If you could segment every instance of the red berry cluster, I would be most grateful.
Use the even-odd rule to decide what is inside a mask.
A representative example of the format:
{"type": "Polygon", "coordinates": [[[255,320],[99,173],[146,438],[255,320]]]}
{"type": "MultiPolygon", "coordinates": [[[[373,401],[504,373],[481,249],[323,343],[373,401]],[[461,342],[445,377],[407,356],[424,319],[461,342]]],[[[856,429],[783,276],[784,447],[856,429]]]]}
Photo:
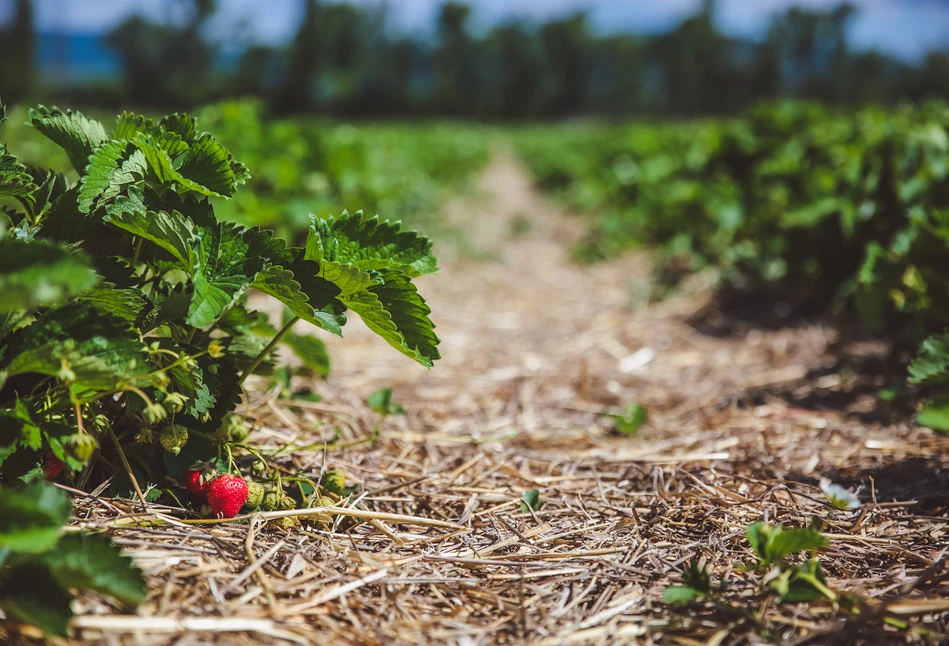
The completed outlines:
{"type": "Polygon", "coordinates": [[[187,471],[185,484],[189,491],[196,496],[205,498],[217,518],[234,518],[248,499],[248,486],[245,480],[238,475],[230,474],[215,475],[215,471],[204,468],[187,471]]]}

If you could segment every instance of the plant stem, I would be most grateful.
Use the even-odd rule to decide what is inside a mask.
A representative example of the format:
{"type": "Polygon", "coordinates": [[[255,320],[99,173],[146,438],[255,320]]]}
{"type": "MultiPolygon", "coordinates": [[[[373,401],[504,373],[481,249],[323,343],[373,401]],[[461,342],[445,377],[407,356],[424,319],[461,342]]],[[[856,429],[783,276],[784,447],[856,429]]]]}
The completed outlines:
{"type": "Polygon", "coordinates": [[[270,342],[253,361],[249,367],[244,371],[239,381],[239,385],[243,385],[247,377],[252,374],[267,356],[290,330],[295,323],[299,320],[299,317],[293,317],[274,337],[270,342]]]}
{"type": "Polygon", "coordinates": [[[147,502],[123,449],[111,426],[107,426],[108,432],[115,446],[121,461],[128,474],[143,507],[143,511],[147,512],[147,502]]]}
{"type": "Polygon", "coordinates": [[[83,425],[81,410],[81,405],[78,401],[74,404],[77,426],[79,435],[84,435],[85,431],[83,425]]]}
{"type": "Polygon", "coordinates": [[[802,573],[797,576],[809,583],[829,600],[833,602],[837,602],[837,595],[825,585],[819,581],[816,577],[809,574],[802,573]]]}
{"type": "Polygon", "coordinates": [[[135,246],[130,266],[134,269],[135,265],[137,265],[138,260],[143,243],[143,238],[139,237],[138,236],[135,246]]]}

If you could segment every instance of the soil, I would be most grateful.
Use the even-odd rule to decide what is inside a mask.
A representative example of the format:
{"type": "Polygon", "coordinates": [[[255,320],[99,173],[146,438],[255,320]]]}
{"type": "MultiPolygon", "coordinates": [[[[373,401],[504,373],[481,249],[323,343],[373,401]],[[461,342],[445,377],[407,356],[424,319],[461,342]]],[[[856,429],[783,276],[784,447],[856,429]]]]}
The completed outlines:
{"type": "MultiPolygon", "coordinates": [[[[133,527],[122,521],[134,508],[128,501],[80,498],[80,524],[105,528],[148,573],[150,600],[132,617],[92,597],[81,598],[76,636],[101,643],[195,643],[460,644],[673,644],[938,642],[947,635],[949,439],[916,426],[875,397],[887,379],[867,368],[888,349],[872,342],[848,343],[822,322],[796,322],[778,329],[731,326],[729,334],[703,335],[695,317],[715,311],[710,289],[701,277],[661,303],[650,298],[650,259],[644,252],[593,265],[576,264],[569,254],[585,224],[539,195],[514,155],[502,151],[482,174],[476,192],[449,205],[445,218],[466,245],[442,244],[443,270],[418,282],[438,325],[443,359],[430,371],[411,363],[353,319],[341,339],[328,340],[334,366],[330,380],[311,385],[324,399],[314,403],[258,389],[245,408],[265,453],[290,445],[274,459],[287,473],[342,469],[358,488],[356,508],[391,515],[354,524],[338,516],[332,526],[309,523],[286,531],[261,522],[133,527]],[[739,568],[755,559],[743,532],[754,521],[809,527],[817,518],[830,543],[816,555],[841,603],[788,604],[759,593],[762,575],[739,568]],[[711,600],[679,608],[661,601],[666,586],[682,584],[682,573],[693,558],[705,558],[715,586],[727,586],[711,600]],[[823,477],[857,492],[863,507],[849,511],[832,508],[818,484],[823,477]],[[633,436],[618,434],[612,416],[634,402],[646,406],[650,420],[633,436]],[[386,386],[406,412],[384,418],[367,407],[365,397],[386,386]],[[536,510],[521,505],[523,492],[537,489],[542,506],[536,510]]],[[[179,510],[155,507],[151,512],[184,517],[179,510]]]]}

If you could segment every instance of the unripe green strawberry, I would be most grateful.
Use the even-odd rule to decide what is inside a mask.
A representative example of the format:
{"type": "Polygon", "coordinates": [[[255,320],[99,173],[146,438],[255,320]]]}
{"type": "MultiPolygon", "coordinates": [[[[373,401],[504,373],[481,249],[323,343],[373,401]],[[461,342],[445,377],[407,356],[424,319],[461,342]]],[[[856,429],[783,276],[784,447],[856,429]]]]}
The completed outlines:
{"type": "Polygon", "coordinates": [[[291,497],[285,494],[284,494],[279,504],[279,508],[282,510],[292,510],[297,508],[297,504],[295,500],[291,497]]]}
{"type": "Polygon", "coordinates": [[[281,500],[283,493],[275,490],[267,490],[264,495],[261,504],[261,508],[266,511],[271,511],[276,510],[281,500]]]}
{"type": "Polygon", "coordinates": [[[170,383],[170,379],[165,371],[158,371],[152,374],[152,382],[155,387],[163,391],[170,383]]]}
{"type": "Polygon", "coordinates": [[[245,507],[252,509],[261,505],[265,495],[265,487],[260,483],[252,482],[248,484],[248,495],[245,503],[245,507]]]}
{"type": "Polygon", "coordinates": [[[67,445],[67,452],[78,461],[83,462],[88,462],[92,457],[99,445],[96,439],[92,436],[85,433],[79,434],[77,433],[69,438],[67,445]]]}
{"type": "Polygon", "coordinates": [[[288,531],[300,526],[300,522],[298,518],[291,516],[279,518],[270,521],[278,528],[288,531]]]}
{"type": "MultiPolygon", "coordinates": [[[[321,515],[309,516],[306,519],[315,524],[318,528],[325,529],[329,529],[333,521],[333,516],[329,514],[319,514],[321,515]]],[[[327,498],[323,498],[314,501],[312,505],[314,507],[333,506],[334,502],[327,498]]]]}
{"type": "Polygon", "coordinates": [[[229,427],[228,434],[230,441],[240,443],[247,439],[249,435],[249,429],[244,425],[235,423],[229,427]]]}
{"type": "Polygon", "coordinates": [[[342,497],[346,486],[345,474],[339,470],[330,470],[323,473],[320,484],[325,490],[342,497]]]}
{"type": "Polygon", "coordinates": [[[222,474],[210,482],[207,492],[208,503],[217,518],[233,518],[245,503],[248,496],[248,486],[246,481],[238,475],[230,474],[222,474]]]}
{"type": "Polygon", "coordinates": [[[173,424],[164,428],[159,435],[159,442],[164,449],[170,453],[178,455],[183,447],[187,444],[189,436],[187,428],[180,425],[173,424]]]}

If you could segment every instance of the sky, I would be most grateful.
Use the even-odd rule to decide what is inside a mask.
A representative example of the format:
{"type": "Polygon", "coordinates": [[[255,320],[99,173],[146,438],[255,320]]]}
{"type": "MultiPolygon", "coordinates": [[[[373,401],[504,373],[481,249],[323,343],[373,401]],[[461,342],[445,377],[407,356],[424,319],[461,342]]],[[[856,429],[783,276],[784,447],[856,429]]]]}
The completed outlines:
{"type": "MultiPolygon", "coordinates": [[[[643,33],[652,33],[670,28],[695,11],[702,0],[468,0],[474,9],[475,24],[482,28],[514,16],[540,20],[564,15],[580,9],[588,10],[593,25],[602,30],[631,30],[643,33]]],[[[916,60],[930,49],[949,47],[949,0],[850,0],[859,9],[850,32],[851,44],[858,49],[875,48],[907,60],[916,60]]],[[[34,0],[37,24],[40,30],[79,33],[103,33],[134,13],[140,13],[155,19],[173,18],[174,3],[167,0],[34,0]]],[[[278,44],[287,40],[295,31],[302,9],[302,0],[218,0],[219,12],[209,30],[211,37],[224,41],[238,32],[261,44],[278,44]]],[[[730,35],[758,38],[762,36],[772,15],[794,5],[825,10],[838,4],[838,0],[718,0],[718,26],[730,35]]],[[[430,30],[440,0],[386,0],[394,28],[411,32],[430,30]]],[[[0,22],[12,11],[13,0],[0,0],[0,22]]],[[[361,4],[375,4],[381,0],[351,0],[361,4]]]]}

